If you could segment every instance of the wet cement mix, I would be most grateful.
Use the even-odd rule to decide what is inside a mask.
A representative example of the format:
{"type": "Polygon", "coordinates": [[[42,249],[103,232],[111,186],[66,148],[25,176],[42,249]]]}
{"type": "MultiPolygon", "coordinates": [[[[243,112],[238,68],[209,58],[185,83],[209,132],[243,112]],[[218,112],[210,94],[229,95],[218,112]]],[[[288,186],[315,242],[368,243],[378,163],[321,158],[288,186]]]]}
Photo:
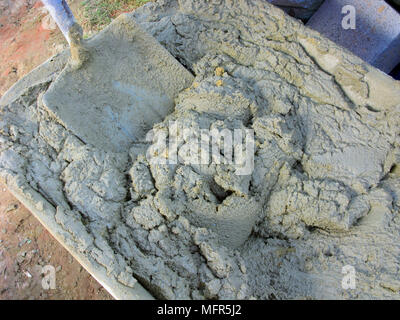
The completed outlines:
{"type": "Polygon", "coordinates": [[[131,145],[125,152],[113,152],[85,143],[53,116],[43,104],[42,97],[67,61],[67,53],[56,56],[14,87],[1,99],[0,140],[0,176],[12,190],[19,190],[64,231],[61,235],[64,245],[106,270],[108,276],[128,288],[135,288],[139,283],[156,298],[177,299],[400,299],[400,167],[399,138],[400,84],[309,29],[277,8],[263,1],[196,1],[180,0],[151,2],[128,16],[157,39],[172,55],[194,75],[194,82],[177,96],[173,112],[160,122],[157,117],[146,139],[131,145]],[[213,151],[207,164],[199,160],[199,155],[207,155],[209,140],[213,151]],[[231,136],[238,143],[229,148],[229,133],[242,132],[231,136]],[[178,157],[171,151],[171,140],[178,151],[178,157]],[[213,131],[224,138],[212,140],[213,131]],[[227,159],[234,153],[235,162],[227,159]]]}

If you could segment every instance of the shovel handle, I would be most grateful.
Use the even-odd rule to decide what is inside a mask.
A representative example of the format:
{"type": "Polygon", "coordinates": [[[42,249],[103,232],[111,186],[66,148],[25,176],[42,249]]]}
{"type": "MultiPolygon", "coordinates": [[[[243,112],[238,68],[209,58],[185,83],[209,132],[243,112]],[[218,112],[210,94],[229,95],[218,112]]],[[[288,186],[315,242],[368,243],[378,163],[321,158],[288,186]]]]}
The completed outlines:
{"type": "Polygon", "coordinates": [[[69,34],[70,29],[73,25],[77,23],[72,12],[69,7],[65,0],[41,0],[49,12],[52,17],[56,22],[59,28],[62,32],[67,41],[71,44],[71,40],[69,34]]]}

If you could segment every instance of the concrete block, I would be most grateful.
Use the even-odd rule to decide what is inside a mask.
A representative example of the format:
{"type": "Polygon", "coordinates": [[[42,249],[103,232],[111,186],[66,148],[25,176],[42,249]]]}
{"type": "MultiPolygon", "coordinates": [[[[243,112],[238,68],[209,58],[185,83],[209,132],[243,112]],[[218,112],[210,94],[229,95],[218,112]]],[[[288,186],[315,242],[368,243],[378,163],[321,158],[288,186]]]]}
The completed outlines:
{"type": "Polygon", "coordinates": [[[367,62],[387,73],[389,73],[400,61],[400,14],[383,0],[330,0],[324,2],[318,10],[307,23],[308,26],[324,35],[330,39],[348,49],[367,62]],[[349,12],[342,13],[342,8],[349,4],[355,8],[356,18],[356,22],[355,29],[345,29],[342,25],[343,19],[349,12]]]}
{"type": "Polygon", "coordinates": [[[320,5],[325,1],[323,0],[269,0],[267,1],[279,7],[289,14],[295,17],[300,19],[305,20],[309,19],[316,11],[320,5]]]}

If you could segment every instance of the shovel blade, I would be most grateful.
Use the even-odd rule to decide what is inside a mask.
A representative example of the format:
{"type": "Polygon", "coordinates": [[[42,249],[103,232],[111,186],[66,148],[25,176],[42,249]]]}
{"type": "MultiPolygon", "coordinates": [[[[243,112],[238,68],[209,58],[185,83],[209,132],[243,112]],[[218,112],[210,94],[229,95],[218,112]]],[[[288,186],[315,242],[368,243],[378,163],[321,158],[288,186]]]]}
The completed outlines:
{"type": "Polygon", "coordinates": [[[90,58],[79,70],[73,70],[67,66],[49,88],[43,97],[43,104],[64,126],[85,142],[99,148],[116,152],[125,152],[133,142],[141,141],[154,124],[163,120],[174,109],[174,100],[180,91],[190,86],[193,81],[193,75],[181,65],[175,58],[150,35],[139,27],[126,13],[116,19],[105,29],[85,45],[90,52],[90,58]]]}

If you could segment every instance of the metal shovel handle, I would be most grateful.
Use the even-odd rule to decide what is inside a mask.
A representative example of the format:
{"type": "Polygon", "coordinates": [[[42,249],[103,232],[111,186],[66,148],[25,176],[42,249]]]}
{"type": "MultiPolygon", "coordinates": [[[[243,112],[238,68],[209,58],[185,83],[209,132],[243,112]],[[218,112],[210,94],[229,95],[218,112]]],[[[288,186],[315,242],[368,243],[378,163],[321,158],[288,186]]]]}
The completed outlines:
{"type": "Polygon", "coordinates": [[[72,26],[77,23],[73,14],[65,0],[41,0],[49,12],[52,17],[55,21],[62,32],[67,41],[71,44],[71,40],[69,36],[69,32],[72,26]]]}
{"type": "Polygon", "coordinates": [[[56,22],[59,28],[70,45],[71,57],[70,61],[71,65],[74,69],[79,69],[83,64],[89,57],[89,53],[83,45],[82,34],[82,29],[76,21],[74,16],[67,3],[65,0],[41,0],[49,12],[52,17],[56,22]]]}

